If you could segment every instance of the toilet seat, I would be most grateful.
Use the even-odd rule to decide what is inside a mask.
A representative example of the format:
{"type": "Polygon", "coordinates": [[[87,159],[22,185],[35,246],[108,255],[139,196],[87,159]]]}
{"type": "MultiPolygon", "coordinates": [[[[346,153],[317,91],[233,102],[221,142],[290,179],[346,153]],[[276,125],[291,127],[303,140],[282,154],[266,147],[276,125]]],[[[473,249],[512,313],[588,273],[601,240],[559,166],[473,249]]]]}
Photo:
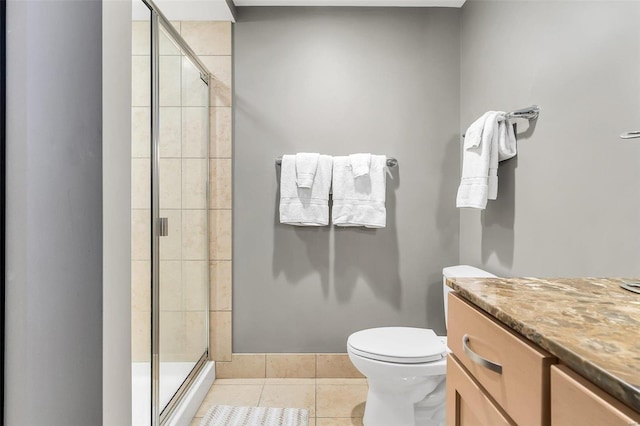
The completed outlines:
{"type": "Polygon", "coordinates": [[[406,327],[385,327],[364,330],[354,333],[350,336],[347,343],[348,347],[353,354],[366,358],[381,361],[402,364],[412,364],[427,363],[441,360],[447,356],[447,348],[443,338],[439,337],[430,329],[406,327]]]}

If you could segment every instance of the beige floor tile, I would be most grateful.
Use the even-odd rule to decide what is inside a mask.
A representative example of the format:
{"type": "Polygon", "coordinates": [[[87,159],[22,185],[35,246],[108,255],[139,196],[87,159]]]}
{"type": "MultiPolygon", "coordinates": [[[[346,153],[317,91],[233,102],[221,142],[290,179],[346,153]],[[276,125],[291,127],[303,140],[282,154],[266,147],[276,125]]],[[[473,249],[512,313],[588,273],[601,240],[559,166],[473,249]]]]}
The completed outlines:
{"type": "Polygon", "coordinates": [[[318,417],[341,417],[345,418],[352,417],[362,417],[368,389],[368,385],[324,385],[320,384],[316,386],[316,407],[318,417]]]}
{"type": "Polygon", "coordinates": [[[362,426],[363,424],[362,418],[316,418],[316,426],[362,426]]]}
{"type": "Polygon", "coordinates": [[[206,396],[195,417],[203,417],[211,406],[216,405],[249,406],[257,406],[260,400],[260,396],[262,391],[263,385],[218,385],[214,384],[206,396]]]}
{"type": "Polygon", "coordinates": [[[367,379],[363,378],[316,378],[316,385],[368,385],[367,379]]]}
{"type": "Polygon", "coordinates": [[[309,410],[309,417],[315,417],[315,385],[277,385],[265,384],[262,394],[260,398],[259,406],[264,407],[295,408],[304,408],[309,410]]]}
{"type": "Polygon", "coordinates": [[[292,385],[297,384],[306,385],[316,385],[316,379],[312,378],[268,378],[265,380],[265,384],[269,384],[292,385]]]}
{"type": "Polygon", "coordinates": [[[261,385],[265,383],[265,378],[232,378],[230,379],[216,379],[214,383],[216,385],[256,385],[260,384],[261,385]]]}
{"type": "Polygon", "coordinates": [[[202,417],[196,417],[198,418],[193,418],[190,424],[190,426],[199,426],[202,419],[202,417]]]}
{"type": "Polygon", "coordinates": [[[309,418],[308,421],[308,426],[316,426],[316,418],[309,418]]]}

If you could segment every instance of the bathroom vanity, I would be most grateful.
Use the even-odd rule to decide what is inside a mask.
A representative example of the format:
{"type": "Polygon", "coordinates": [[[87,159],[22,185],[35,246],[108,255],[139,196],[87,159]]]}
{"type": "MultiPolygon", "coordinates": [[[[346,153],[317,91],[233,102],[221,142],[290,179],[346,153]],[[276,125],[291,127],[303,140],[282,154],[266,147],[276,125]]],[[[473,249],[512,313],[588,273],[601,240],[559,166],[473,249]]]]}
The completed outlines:
{"type": "Polygon", "coordinates": [[[640,295],[620,288],[621,279],[455,278],[446,282],[454,291],[449,296],[448,323],[448,344],[452,352],[447,364],[447,425],[595,425],[640,425],[640,295]]]}

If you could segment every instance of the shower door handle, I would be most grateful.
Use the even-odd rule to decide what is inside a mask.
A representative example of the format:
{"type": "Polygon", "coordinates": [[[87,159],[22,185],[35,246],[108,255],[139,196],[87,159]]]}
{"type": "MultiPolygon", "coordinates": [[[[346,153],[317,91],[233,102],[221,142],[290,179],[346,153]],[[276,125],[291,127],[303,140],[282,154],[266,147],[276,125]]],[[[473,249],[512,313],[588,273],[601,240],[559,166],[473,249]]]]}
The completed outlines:
{"type": "Polygon", "coordinates": [[[163,237],[168,236],[168,218],[164,217],[160,217],[158,221],[158,233],[160,237],[163,237]]]}

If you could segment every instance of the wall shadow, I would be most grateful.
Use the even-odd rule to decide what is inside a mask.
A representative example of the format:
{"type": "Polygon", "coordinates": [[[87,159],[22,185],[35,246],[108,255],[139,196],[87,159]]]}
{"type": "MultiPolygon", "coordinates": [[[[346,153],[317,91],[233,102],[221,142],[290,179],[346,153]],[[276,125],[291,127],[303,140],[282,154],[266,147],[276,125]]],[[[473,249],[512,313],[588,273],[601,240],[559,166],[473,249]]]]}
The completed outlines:
{"type": "Polygon", "coordinates": [[[320,227],[303,227],[281,224],[279,218],[280,184],[280,166],[274,166],[276,169],[275,174],[277,182],[277,189],[274,202],[274,247],[272,259],[272,273],[274,278],[281,274],[285,275],[287,283],[296,285],[306,278],[315,274],[319,276],[323,294],[326,299],[329,293],[330,249],[330,226],[320,227]]]}
{"type": "Polygon", "coordinates": [[[387,176],[386,208],[387,212],[387,227],[379,229],[369,229],[357,227],[333,227],[334,233],[334,282],[337,301],[342,304],[348,303],[351,299],[356,286],[359,281],[365,282],[377,297],[399,310],[401,305],[402,284],[399,272],[399,253],[396,220],[396,191],[400,185],[399,167],[389,168],[391,176],[387,176]]]}

